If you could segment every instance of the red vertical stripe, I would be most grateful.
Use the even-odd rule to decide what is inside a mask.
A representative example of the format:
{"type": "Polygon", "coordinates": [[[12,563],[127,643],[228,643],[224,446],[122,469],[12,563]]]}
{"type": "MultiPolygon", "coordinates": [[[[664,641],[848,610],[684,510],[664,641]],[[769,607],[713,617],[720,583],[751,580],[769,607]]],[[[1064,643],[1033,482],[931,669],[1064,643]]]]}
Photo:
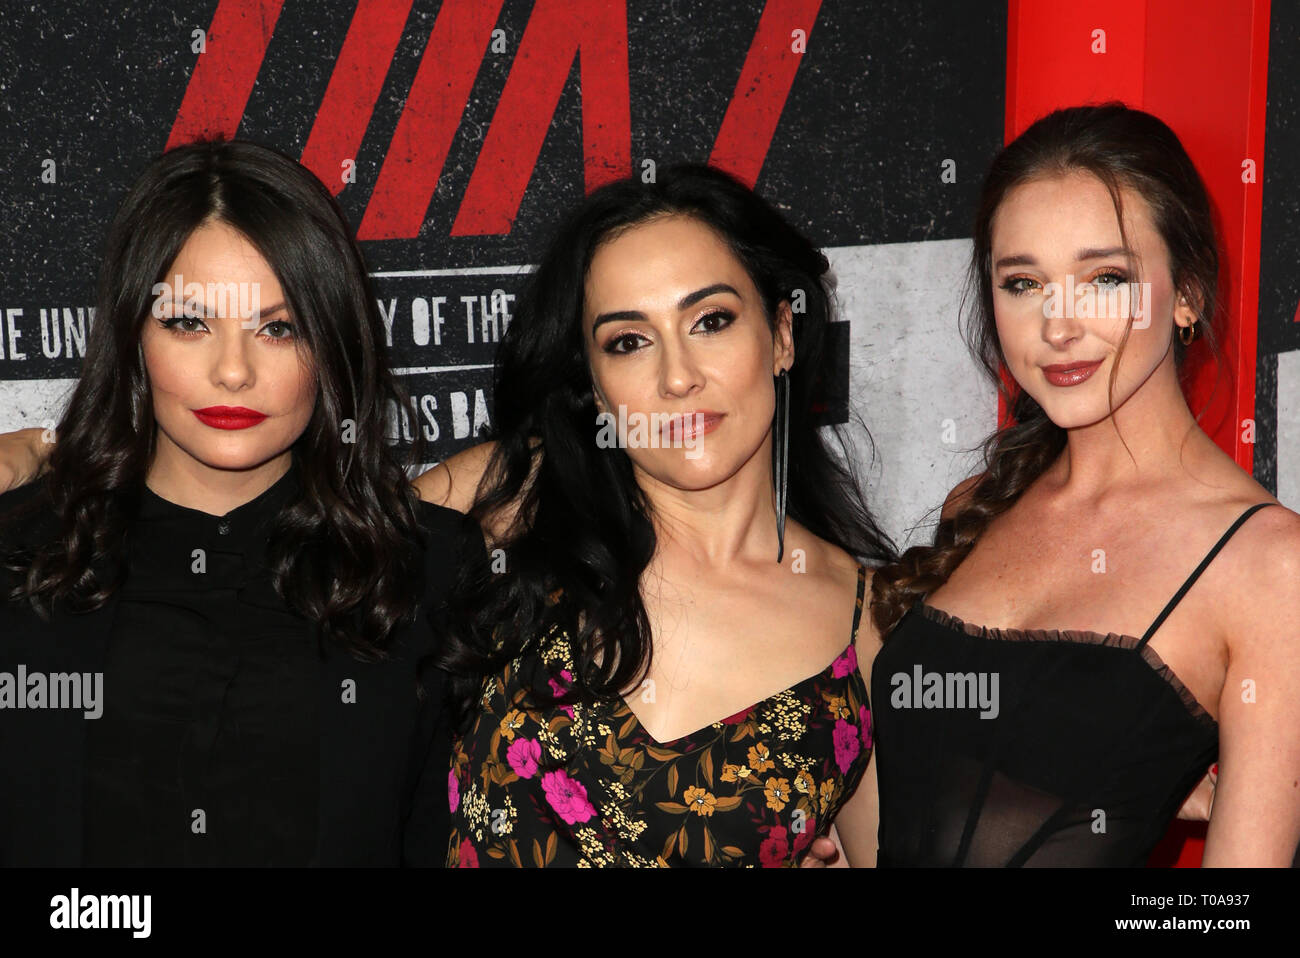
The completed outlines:
{"type": "Polygon", "coordinates": [[[326,184],[335,196],[343,189],[342,166],[345,160],[355,160],[410,11],[412,0],[359,0],[302,156],[301,162],[326,184]]]}
{"type": "Polygon", "coordinates": [[[757,180],[803,55],[794,51],[795,31],[802,29],[805,43],[811,43],[812,28],[820,8],[820,0],[767,0],[729,106],[721,125],[709,163],[728,171],[752,187],[757,180]]]}
{"type": "Polygon", "coordinates": [[[280,13],[283,0],[221,0],[206,34],[206,52],[199,55],[166,144],[166,149],[200,139],[233,138],[237,131],[280,13]]]}
{"type": "Polygon", "coordinates": [[[423,223],[501,8],[501,0],[446,0],[440,9],[357,235],[364,240],[416,237],[423,223]]]}
{"type": "Polygon", "coordinates": [[[536,1],[450,235],[508,234],[532,173],[576,54],[581,50],[581,76],[584,119],[584,157],[587,187],[630,173],[630,115],[626,15],[624,0],[598,0],[578,5],[559,0],[536,1]]]}

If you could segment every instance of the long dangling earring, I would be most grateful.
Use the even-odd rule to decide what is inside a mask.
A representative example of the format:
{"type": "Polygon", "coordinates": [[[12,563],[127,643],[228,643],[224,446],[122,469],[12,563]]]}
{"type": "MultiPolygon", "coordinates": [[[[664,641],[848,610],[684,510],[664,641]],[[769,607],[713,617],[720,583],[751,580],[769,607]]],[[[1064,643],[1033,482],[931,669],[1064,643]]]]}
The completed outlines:
{"type": "Polygon", "coordinates": [[[788,459],[790,388],[790,378],[786,369],[782,369],[775,379],[776,389],[775,413],[773,427],[773,473],[776,497],[778,544],[777,563],[781,563],[783,557],[788,485],[788,459]]]}

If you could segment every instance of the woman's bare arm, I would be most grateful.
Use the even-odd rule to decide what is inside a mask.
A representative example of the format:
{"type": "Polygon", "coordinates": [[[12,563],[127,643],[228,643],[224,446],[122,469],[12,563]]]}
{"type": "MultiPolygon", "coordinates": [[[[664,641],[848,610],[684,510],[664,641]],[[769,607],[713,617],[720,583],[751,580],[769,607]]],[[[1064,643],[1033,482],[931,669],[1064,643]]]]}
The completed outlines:
{"type": "MultiPolygon", "coordinates": [[[[420,499],[465,513],[473,507],[497,446],[496,441],[487,441],[471,447],[456,454],[417,477],[413,482],[420,499]]],[[[515,521],[518,509],[518,498],[496,509],[489,515],[479,520],[489,547],[507,536],[515,521]]],[[[540,440],[533,440],[532,479],[541,463],[540,440]]]]}
{"type": "MultiPolygon", "coordinates": [[[[879,809],[875,754],[873,749],[866,771],[853,796],[841,809],[835,821],[835,827],[849,867],[876,867],[878,843],[879,809]]],[[[859,672],[870,691],[873,660],[883,644],[871,618],[869,607],[864,608],[857,641],[857,651],[859,672]]],[[[870,579],[865,594],[870,597],[870,579]]],[[[879,707],[873,703],[870,708],[879,707]]]]}
{"type": "Polygon", "coordinates": [[[45,471],[48,457],[53,448],[52,431],[34,427],[0,434],[0,493],[28,483],[45,471]]]}
{"type": "Polygon", "coordinates": [[[412,483],[422,500],[467,514],[474,502],[478,488],[496,445],[494,442],[485,442],[463,450],[418,476],[412,483]]]}
{"type": "Polygon", "coordinates": [[[1204,866],[1291,866],[1300,838],[1300,517],[1286,509],[1263,509],[1244,549],[1239,550],[1238,572],[1233,575],[1231,600],[1224,603],[1229,633],[1227,670],[1219,704],[1219,772],[1213,811],[1203,859],[1204,866]]]}
{"type": "Polygon", "coordinates": [[[853,796],[836,817],[836,825],[849,867],[875,867],[878,847],[879,812],[875,755],[873,751],[865,774],[853,796]]]}

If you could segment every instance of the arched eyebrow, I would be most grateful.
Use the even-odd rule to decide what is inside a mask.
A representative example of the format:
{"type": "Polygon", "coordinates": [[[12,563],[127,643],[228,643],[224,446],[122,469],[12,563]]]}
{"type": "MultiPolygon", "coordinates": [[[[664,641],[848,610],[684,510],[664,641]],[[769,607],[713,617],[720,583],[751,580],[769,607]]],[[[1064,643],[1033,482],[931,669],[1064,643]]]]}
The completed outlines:
{"type": "Polygon", "coordinates": [[[1076,262],[1082,262],[1094,259],[1106,258],[1118,255],[1128,258],[1132,258],[1132,252],[1129,248],[1121,246],[1115,246],[1104,248],[1087,248],[1079,250],[1076,254],[1076,262]]]}
{"type": "MultiPolygon", "coordinates": [[[[1076,252],[1075,261],[1080,262],[1110,257],[1115,255],[1132,256],[1132,252],[1129,248],[1121,246],[1103,248],[1085,248],[1076,252]]],[[[1014,266],[1037,266],[1037,260],[1030,254],[1013,254],[999,259],[995,265],[995,269],[1001,269],[1014,266]]]]}
{"type": "MultiPolygon", "coordinates": [[[[715,283],[687,294],[680,299],[677,304],[677,310],[685,310],[711,295],[719,293],[729,293],[739,299],[743,299],[736,289],[727,283],[715,283]]],[[[598,315],[593,324],[592,331],[593,339],[596,330],[600,325],[609,322],[644,321],[647,317],[643,312],[632,310],[624,310],[603,313],[598,315]]]]}
{"type": "MultiPolygon", "coordinates": [[[[259,309],[259,319],[272,315],[280,311],[287,311],[287,306],[285,302],[282,302],[270,307],[259,309]]],[[[164,301],[163,305],[171,305],[185,307],[187,303],[183,298],[164,301]]],[[[213,319],[218,318],[215,313],[204,304],[204,310],[202,318],[207,319],[213,319]]]]}

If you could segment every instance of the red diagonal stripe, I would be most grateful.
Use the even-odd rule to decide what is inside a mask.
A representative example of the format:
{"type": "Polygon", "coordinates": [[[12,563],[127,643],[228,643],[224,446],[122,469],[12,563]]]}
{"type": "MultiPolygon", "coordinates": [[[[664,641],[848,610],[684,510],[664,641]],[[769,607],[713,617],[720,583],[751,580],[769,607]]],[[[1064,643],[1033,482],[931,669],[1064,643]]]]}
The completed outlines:
{"type": "Polygon", "coordinates": [[[804,30],[806,44],[811,42],[812,28],[820,8],[820,0],[770,0],[765,6],[709,160],[710,164],[726,170],[751,186],[757,181],[803,55],[793,51],[794,30],[804,30]]]}
{"type": "Polygon", "coordinates": [[[588,191],[631,174],[631,127],[626,5],[621,0],[588,6],[591,28],[585,29],[579,53],[583,127],[585,184],[588,191]]]}
{"type": "Polygon", "coordinates": [[[630,120],[626,12],[623,0],[597,0],[577,5],[560,0],[537,0],[450,234],[455,235],[505,234],[510,231],[575,57],[581,48],[585,175],[588,188],[630,173],[630,120]]]}
{"type": "Polygon", "coordinates": [[[343,188],[342,165],[345,160],[355,160],[411,9],[412,0],[359,0],[300,161],[326,184],[336,196],[343,188]]]}
{"type": "Polygon", "coordinates": [[[202,139],[235,137],[282,7],[282,0],[220,0],[206,35],[206,51],[199,55],[167,142],[166,148],[202,139]]]}
{"type": "Polygon", "coordinates": [[[446,0],[440,10],[357,235],[362,239],[414,238],[419,233],[501,8],[501,0],[446,0]]]}

